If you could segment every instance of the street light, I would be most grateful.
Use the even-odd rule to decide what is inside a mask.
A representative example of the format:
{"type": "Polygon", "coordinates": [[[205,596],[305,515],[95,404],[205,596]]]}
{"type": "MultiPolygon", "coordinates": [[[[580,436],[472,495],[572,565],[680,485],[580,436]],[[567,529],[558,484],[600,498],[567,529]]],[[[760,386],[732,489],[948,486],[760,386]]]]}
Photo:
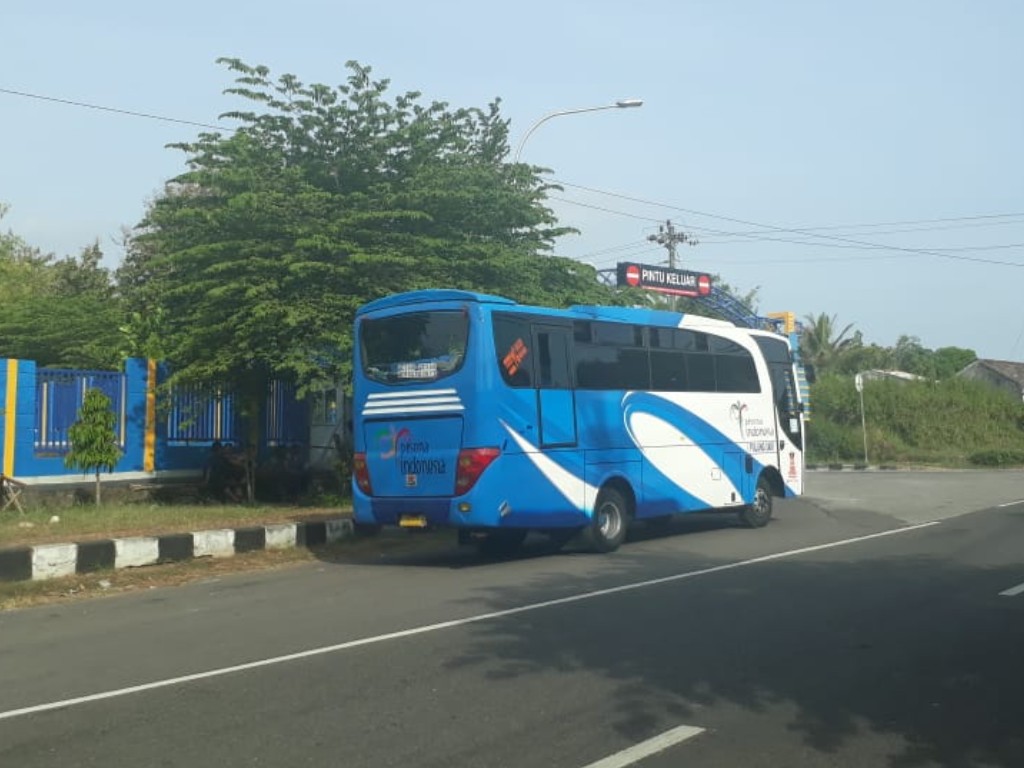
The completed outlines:
{"type": "Polygon", "coordinates": [[[864,403],[864,382],[865,378],[862,372],[857,372],[854,381],[856,390],[859,394],[862,422],[862,428],[864,451],[864,462],[866,466],[869,463],[868,454],[868,446],[866,430],[866,421],[864,403]]]}
{"type": "Polygon", "coordinates": [[[518,146],[514,158],[514,162],[518,163],[521,152],[527,140],[537,128],[545,122],[553,118],[567,115],[613,109],[637,108],[643,106],[643,101],[639,99],[623,99],[610,104],[600,106],[565,110],[558,111],[548,114],[541,118],[532,125],[523,137],[518,146]]]}

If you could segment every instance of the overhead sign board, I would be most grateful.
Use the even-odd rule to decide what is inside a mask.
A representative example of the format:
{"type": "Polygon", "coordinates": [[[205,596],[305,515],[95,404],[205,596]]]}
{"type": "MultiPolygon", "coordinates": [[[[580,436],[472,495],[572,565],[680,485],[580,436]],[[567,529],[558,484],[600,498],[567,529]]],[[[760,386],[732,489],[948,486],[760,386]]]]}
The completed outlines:
{"type": "Polygon", "coordinates": [[[634,287],[662,293],[680,296],[706,296],[711,293],[712,283],[710,274],[628,262],[620,262],[617,266],[617,286],[622,287],[634,287]]]}

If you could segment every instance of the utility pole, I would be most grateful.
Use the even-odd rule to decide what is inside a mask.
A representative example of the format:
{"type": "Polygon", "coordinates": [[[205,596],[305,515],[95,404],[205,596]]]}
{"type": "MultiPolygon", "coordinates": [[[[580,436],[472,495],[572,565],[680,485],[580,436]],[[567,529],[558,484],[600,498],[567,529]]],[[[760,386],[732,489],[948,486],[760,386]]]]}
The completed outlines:
{"type": "Polygon", "coordinates": [[[688,244],[692,246],[698,244],[698,240],[692,236],[684,232],[676,230],[671,220],[667,220],[665,225],[659,225],[659,229],[658,234],[647,236],[649,241],[658,243],[667,249],[669,253],[669,267],[674,269],[676,266],[676,247],[680,244],[688,244]]]}

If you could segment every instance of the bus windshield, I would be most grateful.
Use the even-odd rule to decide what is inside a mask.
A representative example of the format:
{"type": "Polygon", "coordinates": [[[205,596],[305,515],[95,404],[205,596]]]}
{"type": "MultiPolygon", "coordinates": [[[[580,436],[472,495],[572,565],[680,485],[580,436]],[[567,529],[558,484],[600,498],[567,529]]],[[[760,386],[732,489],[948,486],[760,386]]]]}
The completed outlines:
{"type": "Polygon", "coordinates": [[[468,317],[463,311],[424,311],[362,321],[360,331],[361,364],[363,373],[371,380],[388,383],[417,383],[437,381],[460,369],[465,356],[468,337],[468,317]]]}

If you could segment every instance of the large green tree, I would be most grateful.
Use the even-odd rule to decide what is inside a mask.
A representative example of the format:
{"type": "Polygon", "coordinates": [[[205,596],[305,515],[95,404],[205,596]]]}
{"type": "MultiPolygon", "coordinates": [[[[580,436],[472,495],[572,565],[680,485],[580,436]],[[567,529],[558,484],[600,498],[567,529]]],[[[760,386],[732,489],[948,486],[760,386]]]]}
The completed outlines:
{"type": "MultiPolygon", "coordinates": [[[[101,265],[103,255],[97,242],[85,248],[77,258],[67,257],[59,260],[30,246],[19,237],[10,232],[0,235],[0,281],[5,287],[3,300],[0,304],[0,356],[34,360],[41,365],[58,365],[87,368],[116,368],[120,363],[122,346],[118,328],[122,321],[122,309],[109,271],[101,265]]],[[[7,210],[0,205],[0,217],[7,210]]]]}
{"type": "Polygon", "coordinates": [[[442,102],[423,103],[418,92],[389,96],[387,80],[373,80],[370,69],[351,62],[343,85],[304,84],[291,74],[272,78],[269,69],[227,58],[221,62],[237,75],[228,93],[249,103],[253,109],[229,112],[241,125],[232,134],[204,133],[192,142],[175,145],[187,154],[188,170],[169,184],[132,236],[119,280],[129,303],[129,332],[143,348],[157,336],[177,380],[231,385],[253,409],[271,376],[305,385],[349,372],[353,315],[360,303],[389,293],[427,287],[455,287],[503,293],[516,299],[557,304],[607,300],[611,292],[597,284],[592,267],[549,255],[555,239],[566,232],[544,204],[548,190],[533,168],[508,162],[508,124],[495,101],[486,108],[453,108],[442,102]]]}

